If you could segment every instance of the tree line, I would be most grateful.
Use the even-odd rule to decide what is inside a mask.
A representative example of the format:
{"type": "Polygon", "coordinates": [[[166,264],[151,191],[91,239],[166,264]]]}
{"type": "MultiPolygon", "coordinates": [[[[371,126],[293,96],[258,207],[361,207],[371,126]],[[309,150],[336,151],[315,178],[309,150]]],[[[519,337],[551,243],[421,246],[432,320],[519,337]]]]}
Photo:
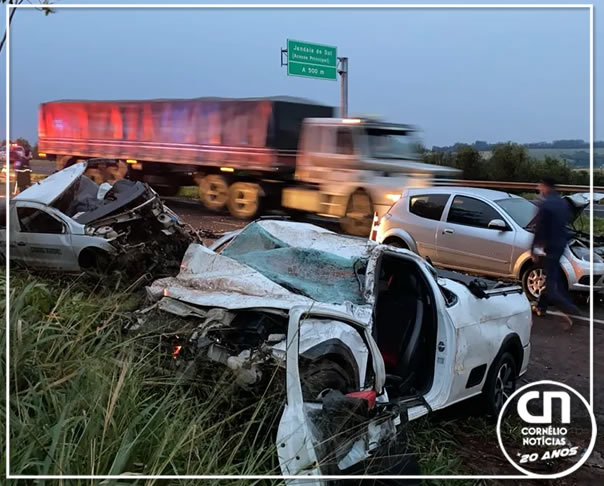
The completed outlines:
{"type": "MultiPolygon", "coordinates": [[[[559,184],[583,185],[589,185],[589,170],[572,170],[565,161],[547,155],[543,160],[530,156],[526,146],[509,142],[492,147],[492,156],[487,160],[471,145],[459,145],[455,152],[430,152],[424,151],[422,155],[424,162],[432,164],[455,167],[463,172],[462,178],[468,180],[475,180],[517,182],[538,182],[545,174],[554,177],[559,184]]],[[[604,185],[604,171],[594,171],[594,185],[604,185]]]]}
{"type": "MultiPolygon", "coordinates": [[[[589,143],[581,139],[565,139],[561,140],[555,140],[552,142],[538,142],[522,144],[521,145],[527,148],[538,149],[567,149],[571,150],[584,149],[589,149],[589,143]]],[[[434,152],[455,152],[462,147],[466,146],[470,146],[479,152],[490,151],[499,146],[506,144],[502,142],[492,143],[478,140],[471,144],[458,143],[448,146],[433,146],[431,150],[434,152]]],[[[594,148],[604,148],[604,141],[594,141],[594,148]]]]}

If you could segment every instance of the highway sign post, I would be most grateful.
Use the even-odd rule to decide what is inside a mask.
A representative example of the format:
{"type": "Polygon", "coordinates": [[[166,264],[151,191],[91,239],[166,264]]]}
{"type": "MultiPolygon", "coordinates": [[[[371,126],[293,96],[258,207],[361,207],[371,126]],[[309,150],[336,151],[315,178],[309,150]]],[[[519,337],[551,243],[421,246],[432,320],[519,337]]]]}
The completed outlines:
{"type": "Polygon", "coordinates": [[[287,65],[287,74],[291,76],[297,76],[318,79],[337,80],[337,73],[341,76],[340,116],[344,118],[348,115],[348,57],[337,57],[337,47],[287,39],[287,49],[281,49],[281,65],[287,65]],[[284,53],[287,57],[287,62],[283,63],[283,57],[284,53]]]}

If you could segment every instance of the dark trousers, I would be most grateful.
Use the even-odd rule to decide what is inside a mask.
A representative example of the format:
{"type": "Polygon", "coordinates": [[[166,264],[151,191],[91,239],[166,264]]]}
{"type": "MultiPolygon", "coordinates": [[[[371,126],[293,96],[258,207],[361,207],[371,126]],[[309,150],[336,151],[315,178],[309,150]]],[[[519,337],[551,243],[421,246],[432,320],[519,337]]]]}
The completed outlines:
{"type": "Polygon", "coordinates": [[[542,311],[546,311],[549,304],[556,307],[567,314],[580,315],[580,311],[577,306],[573,303],[563,283],[561,274],[560,263],[562,252],[548,252],[544,259],[544,269],[546,277],[546,287],[539,297],[537,304],[538,308],[542,311]]]}

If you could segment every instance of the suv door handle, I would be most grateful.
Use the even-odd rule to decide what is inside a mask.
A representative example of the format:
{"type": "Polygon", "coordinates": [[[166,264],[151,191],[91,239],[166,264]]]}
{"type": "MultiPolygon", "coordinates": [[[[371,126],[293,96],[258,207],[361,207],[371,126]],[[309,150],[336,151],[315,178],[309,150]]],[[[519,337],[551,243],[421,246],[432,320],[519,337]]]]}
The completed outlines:
{"type": "Polygon", "coordinates": [[[444,229],[442,232],[442,234],[453,234],[455,233],[453,229],[444,229]]]}
{"type": "Polygon", "coordinates": [[[26,243],[21,241],[16,244],[19,246],[26,246],[26,243]]]}

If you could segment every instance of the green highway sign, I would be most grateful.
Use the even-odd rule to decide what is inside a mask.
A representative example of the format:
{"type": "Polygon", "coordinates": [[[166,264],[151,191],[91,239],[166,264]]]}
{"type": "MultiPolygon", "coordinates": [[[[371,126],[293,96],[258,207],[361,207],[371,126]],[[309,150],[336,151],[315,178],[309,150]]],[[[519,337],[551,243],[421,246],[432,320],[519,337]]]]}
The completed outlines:
{"type": "Polygon", "coordinates": [[[287,39],[287,56],[288,75],[334,80],[337,80],[337,51],[336,47],[297,41],[287,39]]]}

